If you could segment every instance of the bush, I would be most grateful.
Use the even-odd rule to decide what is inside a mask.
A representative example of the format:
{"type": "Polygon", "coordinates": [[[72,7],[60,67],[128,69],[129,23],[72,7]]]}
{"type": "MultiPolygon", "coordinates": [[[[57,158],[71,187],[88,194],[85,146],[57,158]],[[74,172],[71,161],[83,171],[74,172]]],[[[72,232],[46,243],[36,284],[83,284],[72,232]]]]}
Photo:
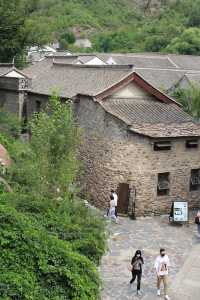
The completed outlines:
{"type": "MultiPolygon", "coordinates": [[[[9,147],[12,164],[5,176],[6,179],[12,187],[13,192],[0,194],[0,233],[1,255],[0,262],[2,271],[0,277],[0,299],[23,300],[27,299],[36,300],[71,300],[95,300],[99,298],[99,280],[96,268],[105,249],[105,227],[104,220],[94,211],[89,210],[76,196],[76,176],[78,169],[77,153],[79,137],[78,130],[74,120],[71,106],[67,103],[62,105],[58,97],[53,96],[46,110],[36,115],[31,123],[31,142],[23,142],[9,135],[10,142],[9,147]]],[[[4,135],[9,136],[5,129],[4,135]]]]}
{"type": "Polygon", "coordinates": [[[21,129],[21,125],[19,121],[19,120],[16,115],[0,110],[0,127],[1,133],[4,132],[4,136],[6,133],[7,137],[8,138],[18,138],[20,134],[21,129]]]}
{"type": "Polygon", "coordinates": [[[69,243],[60,240],[55,236],[49,235],[43,227],[35,224],[32,219],[18,212],[9,206],[0,204],[0,218],[1,226],[0,237],[1,251],[0,262],[1,266],[0,283],[0,295],[1,299],[18,299],[22,300],[29,299],[46,299],[58,300],[79,299],[85,300],[92,299],[97,299],[99,294],[98,284],[99,280],[97,272],[94,265],[85,257],[74,251],[69,243]]]}
{"type": "Polygon", "coordinates": [[[8,204],[13,207],[19,212],[26,214],[30,218],[37,224],[45,228],[49,234],[56,236],[60,239],[69,242],[74,250],[85,256],[96,264],[99,264],[101,258],[104,252],[106,244],[105,223],[96,211],[92,211],[85,207],[82,202],[75,198],[73,201],[63,200],[59,204],[51,201],[46,198],[40,198],[25,194],[13,193],[7,194],[5,193],[0,196],[0,203],[8,204]]]}

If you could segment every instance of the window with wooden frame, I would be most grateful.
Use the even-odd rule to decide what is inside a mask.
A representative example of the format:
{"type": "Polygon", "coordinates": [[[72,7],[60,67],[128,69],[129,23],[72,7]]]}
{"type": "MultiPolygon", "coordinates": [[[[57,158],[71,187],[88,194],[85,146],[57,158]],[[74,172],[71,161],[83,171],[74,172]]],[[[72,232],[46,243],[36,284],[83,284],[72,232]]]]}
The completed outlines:
{"type": "Polygon", "coordinates": [[[188,139],[190,140],[186,140],[185,146],[187,147],[185,148],[191,149],[198,148],[198,139],[188,139]]]}
{"type": "Polygon", "coordinates": [[[195,191],[200,190],[200,169],[192,169],[191,171],[190,186],[190,191],[195,191]]]}
{"type": "Polygon", "coordinates": [[[168,172],[164,173],[159,173],[158,176],[157,190],[157,194],[158,196],[162,196],[169,195],[170,187],[170,173],[168,172]]]}
{"type": "Polygon", "coordinates": [[[171,141],[166,140],[164,141],[155,141],[154,144],[154,151],[158,151],[171,150],[171,141]]]}

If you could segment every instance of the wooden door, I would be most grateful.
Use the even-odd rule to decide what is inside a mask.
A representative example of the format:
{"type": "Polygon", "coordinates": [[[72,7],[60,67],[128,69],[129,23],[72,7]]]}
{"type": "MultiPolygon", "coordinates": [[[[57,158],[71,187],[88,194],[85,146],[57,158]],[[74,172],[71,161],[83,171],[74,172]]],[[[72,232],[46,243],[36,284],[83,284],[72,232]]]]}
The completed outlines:
{"type": "Polygon", "coordinates": [[[129,198],[130,191],[129,188],[129,184],[125,183],[120,183],[118,186],[117,192],[118,196],[118,213],[121,214],[128,214],[129,198]]]}

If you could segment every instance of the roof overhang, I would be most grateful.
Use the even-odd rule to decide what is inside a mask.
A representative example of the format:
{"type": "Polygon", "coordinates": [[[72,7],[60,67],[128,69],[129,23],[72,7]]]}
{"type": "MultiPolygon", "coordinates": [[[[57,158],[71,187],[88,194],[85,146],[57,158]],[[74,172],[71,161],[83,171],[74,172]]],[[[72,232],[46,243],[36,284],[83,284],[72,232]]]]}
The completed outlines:
{"type": "Polygon", "coordinates": [[[8,76],[9,78],[8,74],[9,76],[9,73],[13,72],[13,71],[17,73],[21,76],[28,79],[32,79],[26,75],[26,74],[14,67],[12,67],[12,68],[3,74],[0,75],[0,77],[4,77],[8,76]]]}
{"type": "Polygon", "coordinates": [[[140,124],[132,124],[128,127],[131,132],[151,138],[156,139],[180,138],[184,138],[193,137],[199,138],[200,136],[200,124],[198,124],[191,122],[185,122],[178,124],[179,123],[169,124],[160,123],[154,124],[144,124],[146,123],[140,124]]]}

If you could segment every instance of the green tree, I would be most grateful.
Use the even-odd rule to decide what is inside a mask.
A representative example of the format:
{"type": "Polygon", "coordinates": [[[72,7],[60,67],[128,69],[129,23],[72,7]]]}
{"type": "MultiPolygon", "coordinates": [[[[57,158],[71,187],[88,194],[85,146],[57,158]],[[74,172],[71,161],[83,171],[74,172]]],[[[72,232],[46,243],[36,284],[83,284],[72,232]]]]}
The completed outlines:
{"type": "Polygon", "coordinates": [[[174,38],[171,42],[165,49],[168,52],[184,54],[195,55],[200,55],[200,29],[198,28],[187,28],[189,29],[185,29],[183,33],[178,37],[174,38]]]}
{"type": "Polygon", "coordinates": [[[1,62],[6,62],[11,61],[18,54],[20,55],[24,47],[24,40],[23,33],[25,20],[25,16],[23,15],[22,2],[21,0],[14,0],[8,1],[4,0],[0,0],[0,16],[1,14],[0,23],[0,41],[1,39],[0,48],[0,58],[1,62]]]}
{"type": "Polygon", "coordinates": [[[188,20],[187,25],[190,27],[199,27],[200,25],[200,16],[199,12],[200,6],[200,0],[195,0],[197,1],[192,1],[192,2],[189,8],[187,16],[188,16],[188,20]]]}
{"type": "Polygon", "coordinates": [[[62,49],[68,49],[69,44],[74,44],[75,42],[75,37],[73,33],[74,32],[68,31],[67,31],[63,33],[59,36],[58,42],[59,40],[59,48],[62,49]]]}
{"type": "Polygon", "coordinates": [[[78,129],[74,121],[73,116],[72,108],[69,102],[62,103],[56,95],[50,98],[50,102],[45,111],[36,114],[30,124],[31,135],[31,139],[29,143],[24,145],[22,148],[18,147],[19,151],[15,156],[15,159],[11,171],[11,182],[19,185],[20,189],[26,192],[35,193],[38,195],[53,198],[70,195],[73,185],[75,181],[78,168],[77,155],[77,147],[79,139],[78,129]]]}
{"type": "Polygon", "coordinates": [[[14,58],[15,60],[20,66],[20,61],[23,61],[27,46],[35,44],[40,44],[41,39],[41,35],[37,29],[37,37],[34,33],[36,29],[36,27],[34,31],[29,25],[28,27],[30,15],[36,10],[39,0],[8,0],[0,0],[0,16],[1,14],[0,23],[0,41],[1,39],[0,48],[0,62],[12,62],[14,58]]]}
{"type": "Polygon", "coordinates": [[[190,86],[189,87],[185,89],[181,89],[179,88],[174,91],[173,96],[177,99],[178,99],[181,104],[183,105],[183,109],[188,113],[198,120],[200,119],[200,89],[199,85],[195,84],[190,84],[190,86]]]}

